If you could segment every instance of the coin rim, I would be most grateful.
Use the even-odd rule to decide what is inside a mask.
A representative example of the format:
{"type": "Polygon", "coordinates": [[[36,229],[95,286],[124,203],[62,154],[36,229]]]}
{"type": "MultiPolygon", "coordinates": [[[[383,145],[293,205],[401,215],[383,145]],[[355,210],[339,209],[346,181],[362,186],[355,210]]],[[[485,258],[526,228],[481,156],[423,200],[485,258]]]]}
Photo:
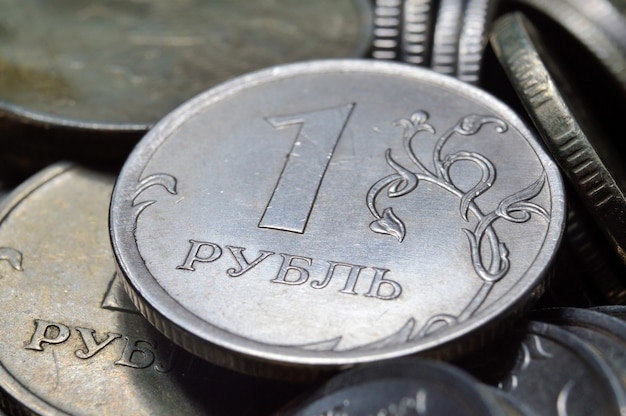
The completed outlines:
{"type": "MultiPolygon", "coordinates": [[[[59,116],[48,113],[33,110],[5,99],[0,94],[0,119],[4,117],[13,122],[57,128],[72,129],[95,133],[102,132],[115,132],[126,133],[147,131],[159,121],[157,120],[150,122],[114,122],[98,121],[59,116]]],[[[349,53],[348,57],[357,57],[364,56],[367,52],[373,39],[374,13],[373,7],[369,0],[351,0],[354,6],[357,17],[361,23],[357,32],[358,39],[356,39],[355,46],[349,53]]]]}
{"type": "Polygon", "coordinates": [[[542,291],[542,278],[554,256],[563,232],[565,214],[563,185],[557,168],[535,137],[514,112],[494,97],[485,92],[458,80],[417,67],[399,63],[361,60],[322,60],[284,65],[259,71],[234,79],[209,90],[189,101],[167,116],[149,132],[135,148],[123,167],[113,192],[109,222],[113,249],[125,287],[134,304],[149,321],[175,343],[203,358],[241,371],[259,373],[248,365],[250,361],[262,364],[258,371],[266,376],[266,367],[287,366],[305,368],[315,365],[329,368],[397,357],[429,350],[441,350],[448,354],[459,355],[459,351],[473,348],[493,337],[499,323],[506,317],[511,318],[542,291]],[[528,143],[546,173],[551,196],[551,219],[541,248],[524,274],[506,294],[446,335],[431,336],[409,344],[402,344],[370,351],[334,352],[303,351],[261,343],[216,327],[192,314],[167,294],[150,273],[141,258],[133,236],[134,219],[127,215],[135,189],[143,170],[155,151],[174,131],[197,113],[226,97],[236,95],[239,91],[286,77],[331,72],[349,73],[354,72],[403,76],[414,81],[454,91],[500,116],[528,143]]]}

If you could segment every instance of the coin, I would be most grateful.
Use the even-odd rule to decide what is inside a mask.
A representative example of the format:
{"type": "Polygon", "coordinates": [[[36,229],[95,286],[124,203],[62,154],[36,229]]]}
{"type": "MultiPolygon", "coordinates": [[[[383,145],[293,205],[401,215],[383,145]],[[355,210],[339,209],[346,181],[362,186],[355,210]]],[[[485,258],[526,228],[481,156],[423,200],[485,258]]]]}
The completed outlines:
{"type": "Polygon", "coordinates": [[[374,17],[374,26],[371,56],[376,59],[389,60],[395,60],[398,56],[401,39],[402,11],[402,6],[403,0],[375,0],[374,17]]]}
{"type": "Polygon", "coordinates": [[[536,31],[532,29],[532,25],[520,14],[511,14],[501,18],[496,24],[491,40],[497,55],[515,89],[546,144],[580,199],[602,230],[619,256],[622,262],[626,262],[626,198],[623,191],[623,184],[618,182],[616,178],[622,177],[623,168],[616,162],[611,163],[611,156],[616,157],[606,149],[609,145],[606,137],[596,134],[592,124],[588,122],[583,126],[577,123],[585,109],[568,105],[575,97],[561,95],[558,87],[567,83],[562,74],[555,74],[547,68],[544,62],[548,62],[549,56],[542,52],[536,31]],[[561,76],[559,86],[555,82],[557,75],[561,76]]]}
{"type": "Polygon", "coordinates": [[[401,41],[401,52],[400,59],[405,62],[413,64],[426,66],[430,63],[430,58],[436,8],[433,0],[404,0],[402,32],[401,41]]]}
{"type": "MultiPolygon", "coordinates": [[[[564,240],[573,255],[567,261],[574,263],[584,275],[584,280],[598,292],[602,294],[602,300],[599,304],[612,303],[619,304],[626,301],[626,282],[624,278],[624,266],[615,255],[601,232],[595,224],[593,220],[576,199],[571,196],[568,200],[568,215],[566,232],[564,240]]],[[[563,286],[568,285],[572,282],[564,282],[563,286]]]]}
{"type": "Polygon", "coordinates": [[[0,322],[0,402],[14,414],[122,414],[143,415],[174,414],[257,415],[270,412],[297,393],[298,387],[253,379],[229,372],[204,362],[173,345],[149,324],[132,305],[115,275],[115,268],[107,231],[107,207],[115,176],[68,165],[56,165],[45,170],[21,186],[4,201],[0,210],[0,284],[2,288],[0,322]]]}
{"type": "Polygon", "coordinates": [[[501,381],[500,386],[529,407],[532,411],[542,415],[588,415],[592,414],[615,415],[622,414],[626,408],[626,396],[618,378],[603,358],[579,338],[555,325],[534,321],[530,321],[526,327],[527,332],[519,350],[518,357],[515,365],[501,381]]]}
{"type": "Polygon", "coordinates": [[[620,13],[617,7],[609,0],[595,0],[591,2],[580,0],[567,0],[570,4],[576,8],[588,18],[597,26],[607,34],[616,45],[626,54],[626,17],[620,13]]]}
{"type": "Polygon", "coordinates": [[[626,325],[619,319],[600,312],[587,309],[575,308],[555,308],[536,311],[533,315],[534,318],[558,325],[576,335],[599,353],[620,379],[626,389],[626,325]]]}
{"type": "Polygon", "coordinates": [[[173,3],[169,1],[109,1],[92,4],[66,0],[51,3],[32,0],[5,0],[0,5],[0,108],[19,120],[90,130],[143,131],[179,104],[202,90],[236,75],[275,64],[317,58],[362,56],[370,45],[372,10],[367,0],[323,0],[312,2],[296,0],[262,1],[211,1],[191,0],[173,3]]]}
{"type": "Polygon", "coordinates": [[[459,37],[461,29],[464,4],[464,0],[441,0],[439,3],[433,37],[432,55],[431,68],[435,71],[444,74],[454,76],[456,73],[459,48],[459,37]]]}
{"type": "Polygon", "coordinates": [[[462,81],[474,84],[479,84],[484,49],[488,41],[488,34],[491,28],[492,19],[496,11],[497,1],[491,0],[467,0],[464,9],[458,43],[458,52],[456,77],[462,81]]]}
{"type": "Polygon", "coordinates": [[[610,37],[606,35],[602,28],[597,26],[590,20],[588,15],[580,11],[566,0],[553,0],[549,1],[535,0],[516,0],[511,3],[527,6],[545,15],[558,25],[562,27],[578,40],[615,79],[621,88],[622,95],[626,90],[626,56],[610,37]]]}
{"type": "Polygon", "coordinates": [[[329,381],[305,401],[278,414],[284,416],[325,415],[341,415],[345,416],[358,415],[408,415],[412,414],[445,415],[506,415],[491,392],[481,388],[473,378],[459,369],[441,362],[405,359],[375,364],[345,372],[329,381]]]}
{"type": "Polygon", "coordinates": [[[178,344],[223,366],[277,377],[316,372],[338,367],[427,351],[434,355],[457,355],[490,338],[498,323],[538,297],[542,289],[542,277],[560,241],[564,219],[564,196],[558,170],[517,116],[495,98],[462,82],[416,67],[388,62],[350,60],[311,62],[277,67],[245,76],[209,91],[169,115],[144,137],[124,165],[112,197],[110,223],[115,255],[134,303],[155,326],[178,344]]]}
{"type": "Polygon", "coordinates": [[[534,416],[538,414],[529,409],[528,406],[509,393],[497,388],[485,385],[481,385],[480,387],[495,398],[507,416],[534,416]]]}

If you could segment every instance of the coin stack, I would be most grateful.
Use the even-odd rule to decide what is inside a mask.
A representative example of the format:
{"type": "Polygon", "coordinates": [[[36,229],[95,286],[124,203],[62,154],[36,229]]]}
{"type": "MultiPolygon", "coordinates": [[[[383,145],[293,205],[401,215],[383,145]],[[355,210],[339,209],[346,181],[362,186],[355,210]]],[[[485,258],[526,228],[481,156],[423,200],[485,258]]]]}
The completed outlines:
{"type": "Polygon", "coordinates": [[[626,178],[620,124],[626,113],[626,4],[621,0],[475,0],[159,1],[51,2],[4,0],[0,12],[0,414],[21,415],[325,415],[626,415],[626,178]]]}

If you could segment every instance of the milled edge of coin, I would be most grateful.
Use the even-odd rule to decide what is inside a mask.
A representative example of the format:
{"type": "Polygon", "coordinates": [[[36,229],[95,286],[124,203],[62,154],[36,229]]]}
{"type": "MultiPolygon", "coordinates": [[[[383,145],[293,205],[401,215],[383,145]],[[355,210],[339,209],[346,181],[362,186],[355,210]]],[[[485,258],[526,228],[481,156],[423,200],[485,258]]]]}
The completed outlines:
{"type": "Polygon", "coordinates": [[[468,0],[440,0],[434,30],[431,60],[430,68],[439,73],[453,76],[456,74],[459,45],[459,37],[461,29],[463,10],[464,12],[464,3],[468,0]]]}
{"type": "MultiPolygon", "coordinates": [[[[13,382],[9,384],[0,382],[0,402],[11,414],[24,415],[40,414],[53,412],[56,414],[66,414],[60,409],[36,395],[19,382],[4,366],[0,360],[0,380],[9,379],[13,382]],[[29,397],[29,403],[23,403],[17,400],[16,397],[29,397]]],[[[68,162],[59,162],[44,169],[25,181],[6,197],[0,201],[0,225],[14,209],[34,192],[46,184],[51,180],[68,171],[76,167],[68,162]]],[[[13,268],[20,271],[22,267],[21,253],[14,261],[13,268]]]]}
{"type": "Polygon", "coordinates": [[[394,60],[398,58],[401,39],[402,7],[403,0],[375,0],[374,15],[374,24],[371,56],[375,59],[386,60],[394,60]]]}
{"type": "MultiPolygon", "coordinates": [[[[343,390],[371,383],[383,383],[387,380],[403,380],[423,382],[424,384],[447,385],[451,385],[457,398],[461,389],[466,394],[486,412],[481,415],[487,416],[504,415],[500,400],[493,392],[467,372],[449,363],[434,360],[414,358],[401,358],[386,362],[363,365],[346,371],[332,378],[301,401],[277,414],[276,416],[303,416],[308,414],[306,408],[327,397],[343,390]]],[[[422,395],[422,404],[426,409],[427,397],[422,395]]]]}
{"type": "Polygon", "coordinates": [[[531,139],[535,137],[514,112],[493,96],[470,85],[419,67],[382,61],[352,60],[324,60],[284,65],[252,73],[232,80],[215,87],[196,97],[174,111],[155,126],[134,149],[121,171],[113,192],[109,221],[113,249],[125,287],[137,309],[160,331],[176,344],[209,361],[243,372],[277,378],[293,377],[300,378],[306,371],[313,373],[351,365],[419,353],[432,356],[449,358],[482,345],[504,329],[505,321],[516,318],[537,299],[543,290],[543,277],[555,255],[564,227],[564,195],[561,179],[556,166],[538,142],[531,139]],[[134,218],[122,214],[130,208],[119,206],[121,202],[131,202],[144,167],[154,153],[168,137],[190,118],[210,105],[246,89],[284,77],[332,72],[347,73],[355,72],[398,76],[442,88],[450,89],[504,118],[526,141],[544,168],[552,198],[551,207],[553,218],[548,227],[542,249],[524,273],[534,277],[520,280],[507,293],[516,293],[515,297],[511,302],[497,301],[464,323],[452,334],[433,336],[418,345],[399,347],[384,347],[377,350],[362,352],[348,351],[328,357],[317,351],[305,351],[266,345],[223,330],[203,321],[172,299],[150,274],[142,260],[133,238],[134,218]],[[182,317],[195,320],[191,324],[182,317]]]}
{"type": "Polygon", "coordinates": [[[575,262],[580,266],[586,283],[602,294],[604,300],[601,302],[618,303],[624,303],[626,299],[626,280],[621,275],[626,271],[597,226],[593,223],[593,219],[583,209],[575,198],[571,197],[568,200],[568,215],[566,231],[564,242],[576,256],[575,262]]]}
{"type": "Polygon", "coordinates": [[[532,320],[527,323],[526,329],[528,333],[538,335],[559,343],[562,347],[572,351],[584,360],[586,364],[606,381],[607,385],[611,390],[614,400],[614,404],[622,415],[626,410],[626,393],[618,377],[613,371],[607,362],[591,347],[577,336],[554,324],[532,320]]]}
{"type": "Polygon", "coordinates": [[[523,104],[548,148],[586,207],[607,236],[622,261],[626,263],[626,197],[581,128],[559,91],[552,76],[541,59],[548,58],[540,50],[532,35],[533,26],[521,13],[514,13],[502,17],[495,23],[491,41],[494,50],[523,104]]]}
{"type": "Polygon", "coordinates": [[[577,39],[577,41],[590,51],[603,66],[612,74],[626,92],[626,57],[610,37],[588,19],[585,15],[563,0],[513,0],[516,2],[531,7],[547,16],[561,26],[577,39]]]}
{"type": "Polygon", "coordinates": [[[465,82],[471,83],[475,85],[479,83],[484,49],[488,41],[488,34],[490,30],[493,17],[497,7],[498,0],[466,0],[466,3],[462,20],[462,26],[460,31],[457,61],[457,78],[465,82]]]}
{"type": "Polygon", "coordinates": [[[403,18],[401,42],[401,54],[400,58],[404,62],[417,65],[428,65],[430,58],[434,24],[435,0],[404,0],[403,18]]]}

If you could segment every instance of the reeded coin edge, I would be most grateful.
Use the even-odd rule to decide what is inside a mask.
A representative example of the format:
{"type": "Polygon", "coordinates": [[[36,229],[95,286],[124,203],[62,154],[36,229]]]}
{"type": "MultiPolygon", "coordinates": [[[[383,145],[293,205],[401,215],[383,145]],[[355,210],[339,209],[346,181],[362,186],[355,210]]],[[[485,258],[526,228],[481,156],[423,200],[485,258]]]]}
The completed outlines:
{"type": "Polygon", "coordinates": [[[233,368],[233,360],[255,361],[263,367],[260,371],[265,372],[265,365],[299,366],[303,368],[314,365],[331,368],[419,353],[447,356],[480,345],[493,337],[493,332],[505,318],[512,318],[540,293],[543,286],[542,278],[553,258],[564,229],[564,192],[558,169],[537,142],[528,141],[548,176],[548,184],[552,198],[551,210],[553,218],[548,228],[542,249],[526,271],[527,279],[522,279],[501,298],[484,310],[476,313],[473,318],[457,326],[453,332],[442,335],[437,334],[413,343],[366,352],[352,351],[331,354],[314,351],[304,351],[260,343],[237,335],[203,321],[171,298],[149,273],[140,255],[133,236],[134,220],[129,211],[136,187],[151,156],[172,133],[198,112],[224,98],[261,83],[270,83],[281,78],[306,74],[332,72],[349,73],[355,71],[400,76],[441,87],[451,89],[473,101],[477,102],[506,119],[512,129],[528,140],[534,136],[513,111],[487,93],[457,80],[416,67],[390,62],[358,60],[331,60],[291,64],[258,71],[230,81],[201,94],[177,109],[153,128],[136,147],[124,165],[113,192],[110,216],[110,229],[113,247],[121,275],[126,279],[125,286],[133,302],[146,318],[169,338],[184,348],[208,360],[233,368]]]}
{"type": "Polygon", "coordinates": [[[626,58],[614,41],[577,9],[565,1],[561,0],[515,0],[516,2],[533,8],[542,13],[561,26],[594,55],[599,62],[611,73],[624,89],[626,89],[626,58]]]}
{"type": "MultiPolygon", "coordinates": [[[[559,91],[551,74],[544,64],[542,51],[530,32],[532,25],[521,13],[513,13],[500,18],[495,24],[491,40],[496,56],[501,63],[515,90],[548,148],[579,195],[587,209],[609,238],[614,248],[624,262],[626,262],[626,253],[620,246],[619,238],[614,234],[615,221],[626,221],[617,214],[626,211],[626,197],[611,174],[576,120],[559,91]]],[[[626,247],[626,240],[622,242],[626,247]]]]}

